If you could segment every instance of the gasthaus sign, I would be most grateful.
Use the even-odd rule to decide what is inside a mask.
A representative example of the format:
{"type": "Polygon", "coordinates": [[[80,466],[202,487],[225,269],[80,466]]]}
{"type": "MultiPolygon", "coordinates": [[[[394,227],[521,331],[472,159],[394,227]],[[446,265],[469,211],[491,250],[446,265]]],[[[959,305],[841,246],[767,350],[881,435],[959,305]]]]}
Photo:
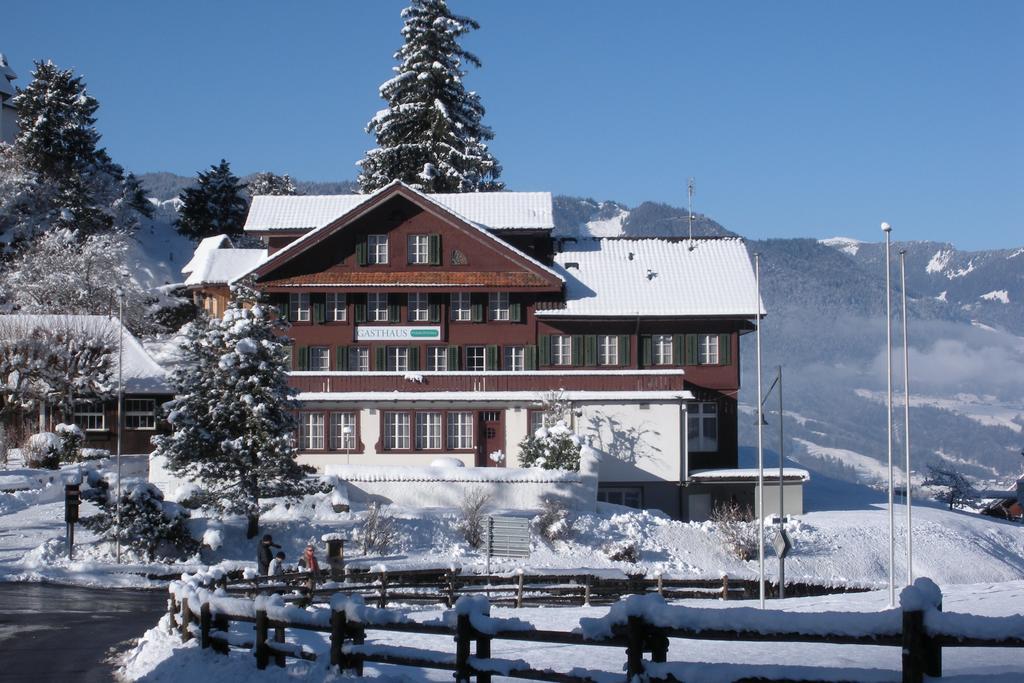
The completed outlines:
{"type": "Polygon", "coordinates": [[[437,326],[358,326],[356,332],[356,341],[385,341],[408,340],[439,340],[441,336],[441,328],[437,326]]]}

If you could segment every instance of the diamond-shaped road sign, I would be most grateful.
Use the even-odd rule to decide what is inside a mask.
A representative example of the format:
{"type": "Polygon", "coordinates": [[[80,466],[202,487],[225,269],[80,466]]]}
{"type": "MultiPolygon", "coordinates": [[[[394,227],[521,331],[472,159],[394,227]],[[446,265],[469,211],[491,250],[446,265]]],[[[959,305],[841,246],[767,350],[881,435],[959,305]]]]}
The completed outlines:
{"type": "Polygon", "coordinates": [[[789,554],[792,549],[792,544],[788,535],[784,529],[781,528],[776,530],[772,540],[772,545],[776,554],[780,559],[784,559],[789,554]]]}

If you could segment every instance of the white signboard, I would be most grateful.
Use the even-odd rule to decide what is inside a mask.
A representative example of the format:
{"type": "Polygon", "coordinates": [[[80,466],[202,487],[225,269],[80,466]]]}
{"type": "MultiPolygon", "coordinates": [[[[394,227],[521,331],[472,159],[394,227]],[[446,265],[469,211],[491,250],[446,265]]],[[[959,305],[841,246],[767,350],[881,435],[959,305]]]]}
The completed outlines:
{"type": "Polygon", "coordinates": [[[359,325],[356,330],[356,341],[381,341],[404,340],[441,340],[441,326],[373,326],[359,325]]]}

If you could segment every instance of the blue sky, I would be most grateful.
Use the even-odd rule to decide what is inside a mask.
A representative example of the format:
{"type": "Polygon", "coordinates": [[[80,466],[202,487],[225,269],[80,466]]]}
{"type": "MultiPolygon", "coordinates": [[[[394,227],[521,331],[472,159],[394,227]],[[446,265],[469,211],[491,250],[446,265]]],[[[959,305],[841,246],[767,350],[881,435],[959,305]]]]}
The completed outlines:
{"type": "MultiPolygon", "coordinates": [[[[684,206],[687,175],[697,177],[696,208],[747,237],[844,236],[878,241],[882,219],[894,224],[894,238],[951,241],[964,249],[1024,245],[1024,2],[570,2],[452,2],[452,7],[482,24],[464,43],[484,61],[466,80],[481,96],[496,136],[492,146],[511,189],[551,191],[636,204],[647,199],[684,206]]],[[[381,104],[376,89],[390,74],[404,0],[309,2],[176,2],[18,2],[3,7],[0,45],[26,84],[33,59],[47,58],[83,74],[101,105],[98,124],[113,158],[134,171],[164,170],[190,175],[225,156],[239,174],[268,169],[307,179],[355,178],[355,163],[374,142],[362,129],[381,104]]]]}

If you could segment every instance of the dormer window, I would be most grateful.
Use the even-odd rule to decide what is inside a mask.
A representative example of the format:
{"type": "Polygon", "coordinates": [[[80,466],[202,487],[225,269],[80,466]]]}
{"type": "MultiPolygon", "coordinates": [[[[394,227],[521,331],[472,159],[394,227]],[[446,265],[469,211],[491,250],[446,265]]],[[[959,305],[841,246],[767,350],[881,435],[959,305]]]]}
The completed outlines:
{"type": "Polygon", "coordinates": [[[368,235],[367,242],[367,262],[370,264],[388,264],[389,260],[389,253],[388,236],[386,235],[368,235]]]}

